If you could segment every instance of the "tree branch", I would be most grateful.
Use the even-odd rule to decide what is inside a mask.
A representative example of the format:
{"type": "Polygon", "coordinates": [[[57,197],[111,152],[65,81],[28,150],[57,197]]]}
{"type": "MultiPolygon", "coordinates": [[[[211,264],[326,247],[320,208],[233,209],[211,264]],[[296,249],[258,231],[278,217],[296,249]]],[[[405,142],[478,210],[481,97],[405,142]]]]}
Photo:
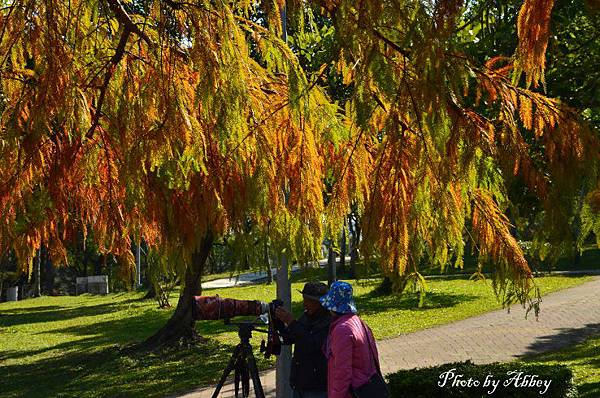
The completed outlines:
{"type": "Polygon", "coordinates": [[[408,50],[403,48],[388,38],[383,35],[380,31],[374,28],[371,29],[375,36],[381,40],[395,50],[405,57],[408,57],[409,53],[409,51],[408,50]]]}
{"type": "MultiPolygon", "coordinates": [[[[139,28],[133,21],[129,15],[125,10],[119,0],[107,0],[110,9],[114,14],[123,30],[121,34],[120,39],[114,54],[108,62],[107,69],[96,105],[96,108],[91,126],[86,134],[86,138],[91,138],[99,124],[102,107],[108,86],[116,68],[122,59],[125,53],[125,48],[131,34],[134,33],[142,39],[151,48],[155,48],[156,44],[150,39],[148,35],[139,28]]],[[[176,53],[186,60],[188,58],[187,54],[178,49],[171,49],[176,53]]]]}
{"type": "Polygon", "coordinates": [[[96,103],[96,108],[91,126],[86,134],[86,138],[89,139],[93,136],[95,130],[98,126],[101,114],[101,111],[107,89],[116,67],[123,57],[125,52],[125,48],[131,32],[126,26],[121,34],[121,36],[114,55],[111,58],[108,64],[108,68],[104,77],[103,84],[100,90],[100,94],[96,103]]]}
{"type": "Polygon", "coordinates": [[[107,0],[109,7],[125,30],[134,33],[144,40],[149,46],[154,46],[154,44],[146,34],[135,24],[127,13],[124,9],[119,0],[107,0]]]}

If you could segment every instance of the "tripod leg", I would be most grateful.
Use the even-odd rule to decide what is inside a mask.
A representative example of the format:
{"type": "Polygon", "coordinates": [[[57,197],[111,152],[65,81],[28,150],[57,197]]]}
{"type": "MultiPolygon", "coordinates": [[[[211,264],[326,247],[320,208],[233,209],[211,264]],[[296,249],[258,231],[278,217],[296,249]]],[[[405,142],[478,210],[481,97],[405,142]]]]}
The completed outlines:
{"type": "Polygon", "coordinates": [[[248,365],[248,369],[253,382],[256,398],[265,398],[265,396],[260,379],[258,370],[255,358],[253,354],[251,346],[245,346],[244,349],[248,365]]]}
{"type": "Polygon", "coordinates": [[[219,393],[223,386],[228,376],[232,370],[236,368],[236,364],[240,355],[242,354],[242,347],[240,343],[238,346],[236,346],[228,364],[225,369],[220,380],[217,385],[215,390],[211,398],[217,398],[219,393]]]}
{"type": "Polygon", "coordinates": [[[244,365],[243,360],[243,351],[241,351],[238,359],[236,363],[234,378],[234,386],[235,398],[239,398],[239,392],[240,380],[244,365]]]}
{"type": "Polygon", "coordinates": [[[248,398],[249,396],[249,377],[248,366],[247,362],[245,358],[242,359],[244,365],[241,369],[241,376],[242,394],[243,398],[248,398]]]}

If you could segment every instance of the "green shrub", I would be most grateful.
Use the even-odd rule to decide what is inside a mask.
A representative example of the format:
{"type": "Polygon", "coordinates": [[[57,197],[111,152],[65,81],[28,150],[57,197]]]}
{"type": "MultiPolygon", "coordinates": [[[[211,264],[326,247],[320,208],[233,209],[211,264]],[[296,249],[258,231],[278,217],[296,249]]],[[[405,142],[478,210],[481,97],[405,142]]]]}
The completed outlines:
{"type": "Polygon", "coordinates": [[[533,397],[556,398],[576,398],[578,394],[572,380],[573,375],[570,369],[562,365],[549,365],[514,363],[498,363],[483,365],[475,365],[471,361],[446,364],[440,366],[418,369],[404,370],[387,376],[393,398],[419,398],[454,397],[468,398],[493,397],[520,398],[533,397]],[[536,386],[523,385],[524,380],[530,381],[534,376],[535,381],[550,383],[547,387],[543,384],[536,386]],[[491,380],[498,384],[495,390],[491,380]]]}

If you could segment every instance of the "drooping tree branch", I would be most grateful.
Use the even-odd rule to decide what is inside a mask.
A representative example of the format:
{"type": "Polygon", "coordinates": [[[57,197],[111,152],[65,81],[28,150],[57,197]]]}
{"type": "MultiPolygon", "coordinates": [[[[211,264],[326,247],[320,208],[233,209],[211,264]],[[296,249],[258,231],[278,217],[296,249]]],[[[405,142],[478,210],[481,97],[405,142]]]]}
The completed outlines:
{"type": "Polygon", "coordinates": [[[96,104],[96,108],[91,126],[86,134],[86,138],[90,139],[93,135],[99,123],[101,114],[102,107],[107,89],[111,79],[117,66],[123,57],[125,51],[125,47],[128,41],[131,32],[127,27],[121,32],[121,36],[115,52],[109,61],[107,69],[104,77],[103,84],[100,89],[100,93],[96,104]]]}
{"type": "Polygon", "coordinates": [[[132,32],[136,34],[150,45],[151,42],[147,35],[132,21],[130,17],[124,9],[119,0],[107,0],[109,7],[114,14],[122,28],[120,39],[115,52],[108,63],[107,68],[96,104],[94,115],[91,126],[86,134],[86,138],[91,138],[99,124],[100,118],[102,111],[102,107],[108,86],[116,68],[124,56],[126,45],[132,32]]]}
{"type": "Polygon", "coordinates": [[[381,32],[375,28],[371,29],[375,36],[393,49],[399,53],[404,57],[408,57],[409,55],[409,50],[401,47],[399,45],[388,38],[381,32]]]}
{"type": "Polygon", "coordinates": [[[115,15],[115,16],[124,29],[130,32],[134,33],[144,40],[149,46],[154,46],[154,43],[150,39],[133,21],[129,15],[125,10],[119,0],[107,0],[109,6],[111,10],[115,15]]]}
{"type": "MultiPolygon", "coordinates": [[[[120,39],[114,54],[109,61],[102,85],[100,89],[100,94],[97,101],[93,121],[86,135],[88,139],[92,137],[96,128],[98,127],[102,112],[101,112],[107,88],[117,66],[122,59],[125,53],[125,48],[131,34],[134,33],[139,37],[151,48],[155,48],[156,44],[150,39],[148,35],[137,26],[123,7],[119,0],[107,0],[110,9],[114,14],[118,21],[122,29],[120,39]]],[[[188,55],[178,49],[171,49],[176,53],[186,60],[188,55]]]]}

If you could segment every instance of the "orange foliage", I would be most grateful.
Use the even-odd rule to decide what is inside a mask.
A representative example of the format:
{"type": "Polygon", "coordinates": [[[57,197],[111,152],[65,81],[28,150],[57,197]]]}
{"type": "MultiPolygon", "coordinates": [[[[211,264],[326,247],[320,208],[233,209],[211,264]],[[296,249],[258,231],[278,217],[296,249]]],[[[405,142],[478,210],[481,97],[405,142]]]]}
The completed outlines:
{"type": "Polygon", "coordinates": [[[554,4],[554,0],[525,0],[518,15],[517,30],[519,39],[519,43],[516,55],[516,67],[517,71],[524,71],[527,75],[527,85],[533,84],[536,88],[540,80],[544,83],[545,56],[548,40],[550,33],[550,22],[551,12],[554,4]]]}

